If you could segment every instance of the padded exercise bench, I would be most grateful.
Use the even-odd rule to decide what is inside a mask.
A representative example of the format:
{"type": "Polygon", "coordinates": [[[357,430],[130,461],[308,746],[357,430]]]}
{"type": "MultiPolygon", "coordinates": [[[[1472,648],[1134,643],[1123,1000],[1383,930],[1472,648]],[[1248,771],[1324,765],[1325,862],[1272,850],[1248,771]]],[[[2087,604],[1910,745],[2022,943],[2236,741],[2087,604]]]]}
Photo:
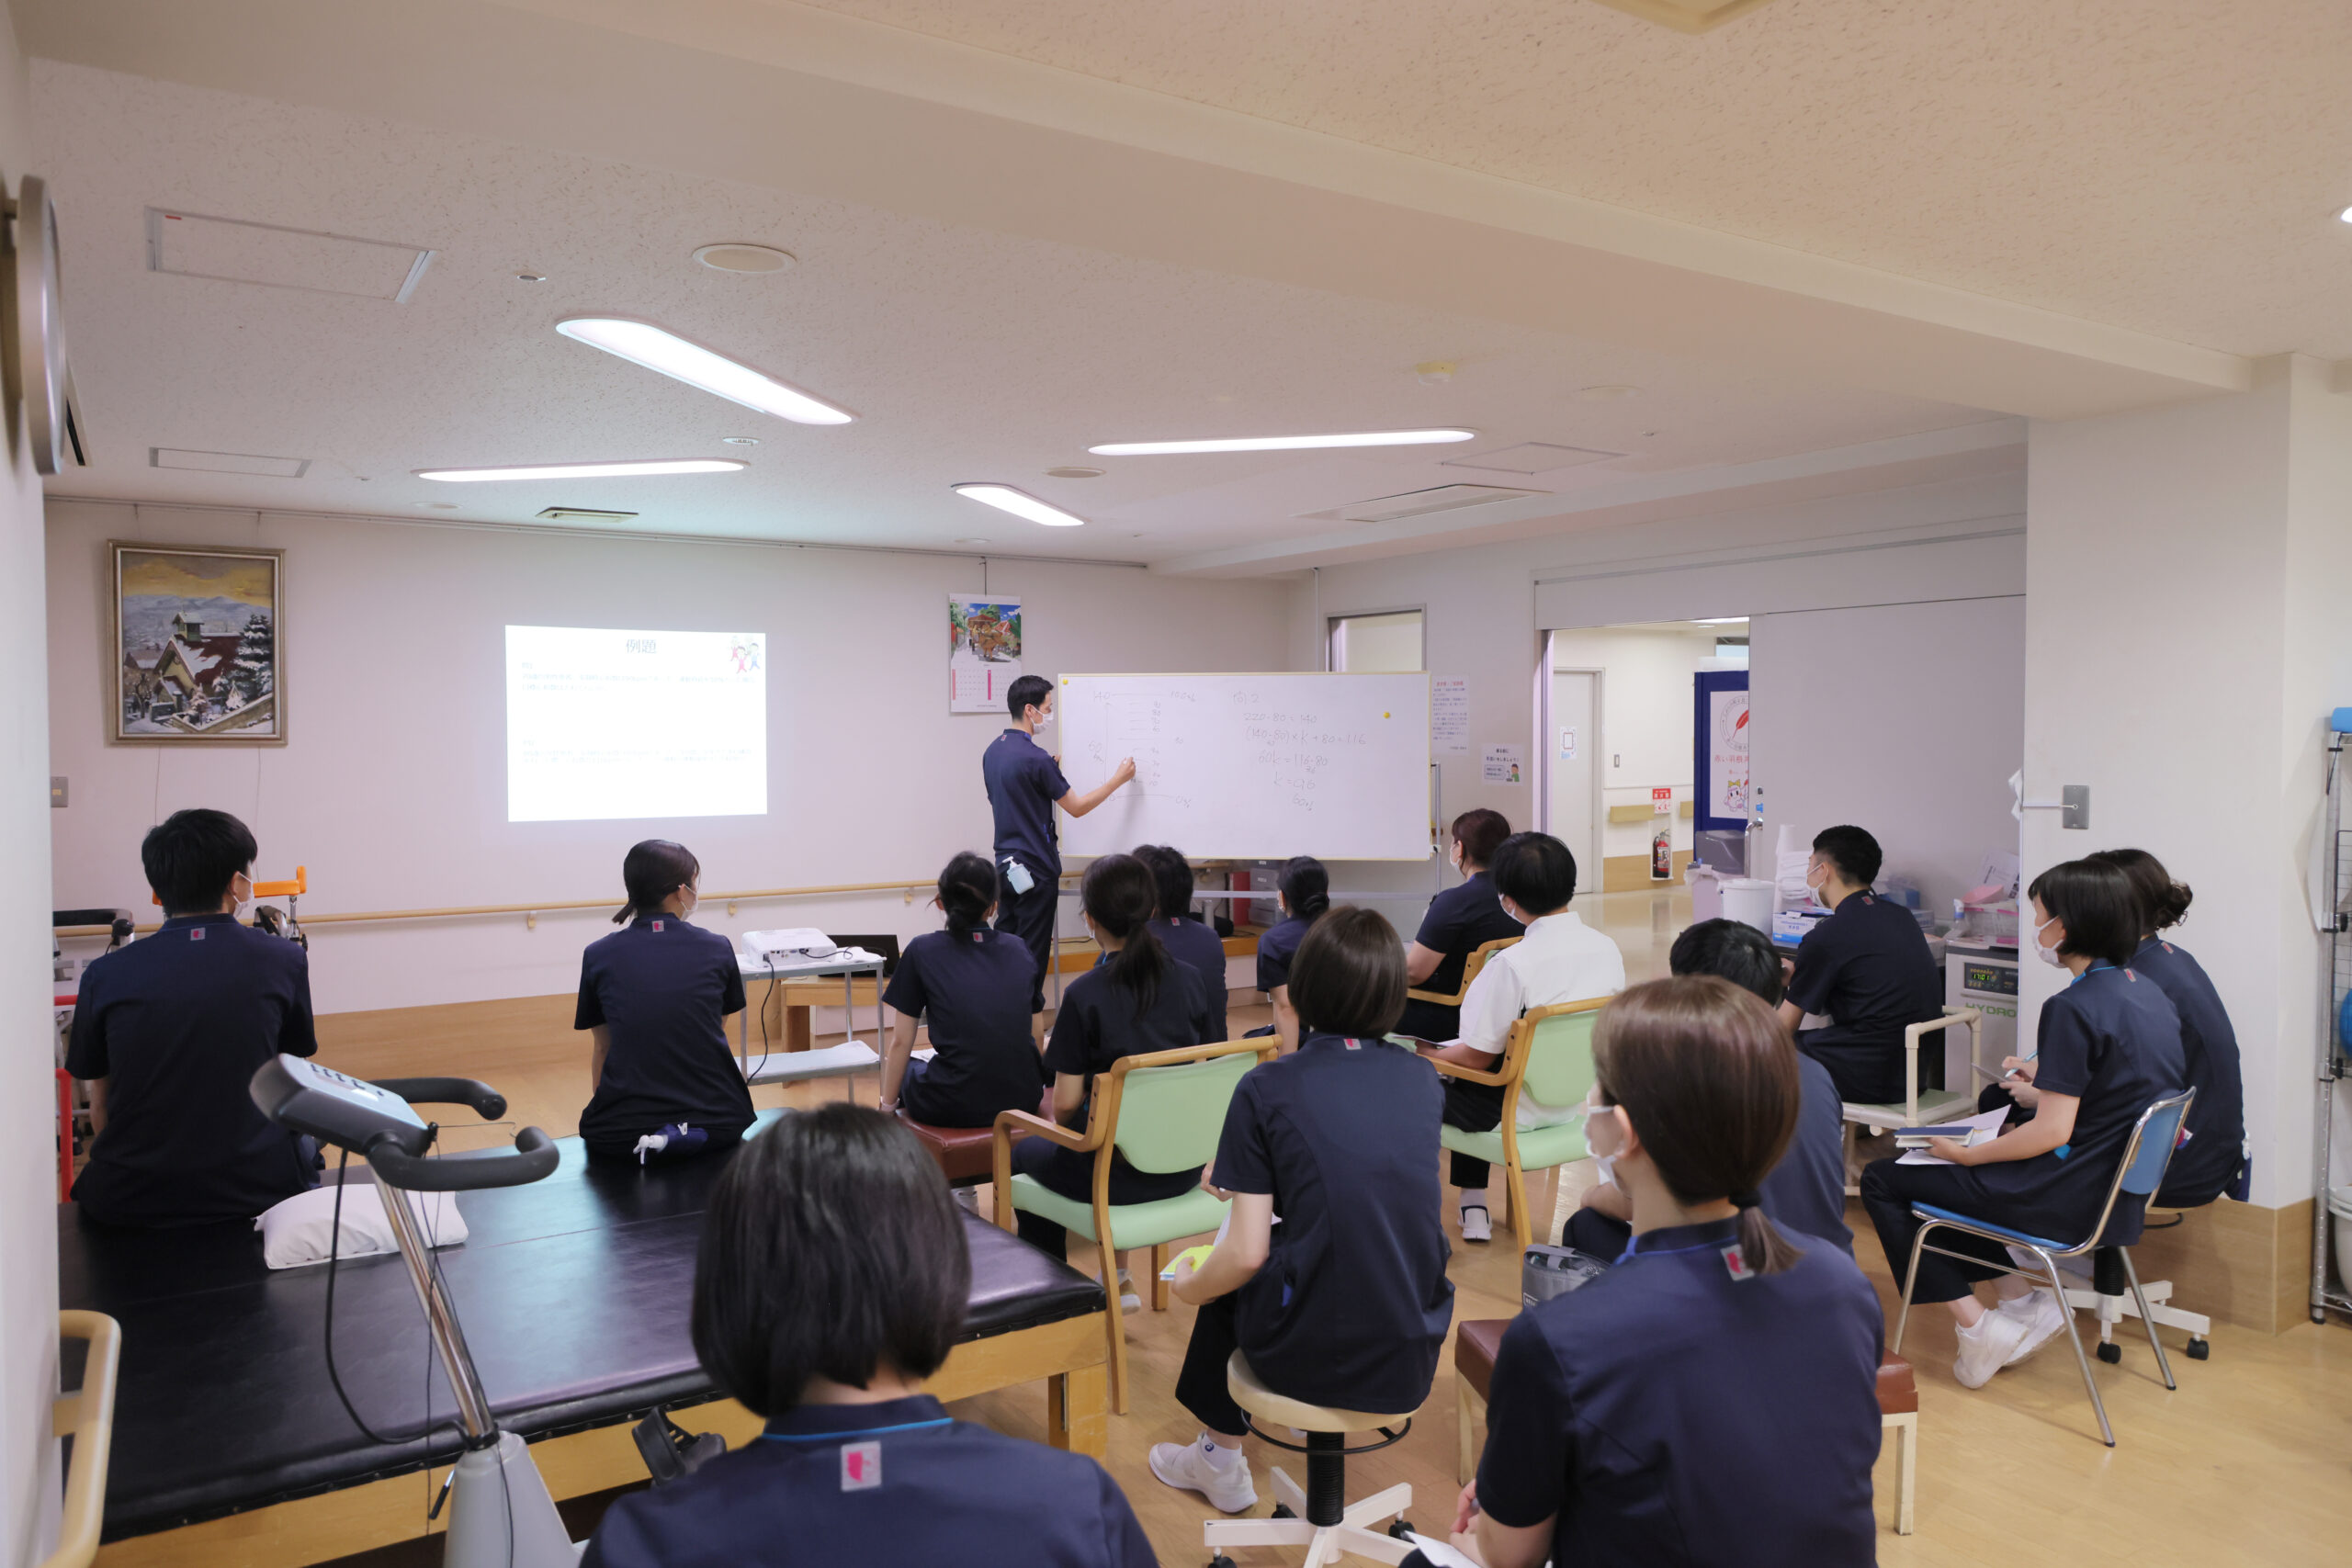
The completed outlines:
{"type": "MultiPolygon", "coordinates": [[[[260,1236],[246,1221],[167,1231],[115,1231],[86,1222],[70,1202],[58,1214],[62,1305],[107,1313],[122,1324],[122,1348],[104,1534],[108,1568],[151,1563],[292,1568],[417,1537],[437,1473],[458,1452],[455,1425],[394,1446],[375,1445],[354,1427],[329,1383],[322,1345],[326,1267],[272,1271],[262,1263],[260,1236]]],[[[559,1500],[645,1479],[628,1423],[662,1405],[689,1429],[723,1431],[733,1447],[757,1435],[760,1420],[716,1391],[693,1353],[688,1323],[695,1249],[707,1195],[729,1155],[663,1168],[588,1162],[578,1139],[563,1139],[558,1172],[535,1185],[460,1194],[469,1241],[436,1253],[501,1426],[523,1435],[559,1500]]],[[[1047,1429],[1055,1445],[1101,1456],[1107,1441],[1105,1300],[1100,1284],[976,1217],[965,1217],[974,1274],[964,1338],[926,1390],[947,1401],[1047,1379],[1047,1429]]],[[[334,1341],[339,1375],[360,1414],[379,1431],[413,1432],[431,1413],[450,1421],[454,1398],[432,1359],[415,1292],[400,1258],[387,1255],[344,1261],[337,1269],[334,1341]]]]}
{"type": "MultiPolygon", "coordinates": [[[[1464,1321],[1457,1325],[1454,1349],[1458,1410],[1458,1478],[1465,1484],[1474,1477],[1480,1450],[1474,1440],[1476,1423],[1485,1411],[1499,1342],[1511,1319],[1464,1321]]],[[[1877,1373],[1877,1392],[1884,1431],[1892,1432],[1896,1446],[1897,1492],[1893,1528],[1899,1536],[1914,1533],[1918,1398],[1913,1369],[1901,1356],[1885,1353],[1877,1373]]]]}

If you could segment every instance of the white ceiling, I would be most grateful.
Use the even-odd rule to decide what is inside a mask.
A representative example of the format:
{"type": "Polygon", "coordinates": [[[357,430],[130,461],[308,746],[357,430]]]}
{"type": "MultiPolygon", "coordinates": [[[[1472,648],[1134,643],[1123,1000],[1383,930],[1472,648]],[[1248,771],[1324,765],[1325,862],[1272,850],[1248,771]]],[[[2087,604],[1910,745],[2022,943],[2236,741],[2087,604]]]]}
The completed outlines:
{"type": "Polygon", "coordinates": [[[643,511],[643,525],[671,532],[946,547],[978,536],[999,550],[1156,561],[1310,536],[1344,547],[1367,530],[1298,515],[1422,486],[1477,481],[1568,492],[1713,470],[1979,422],[1984,413],[1944,403],[1758,375],[1460,314],[1419,310],[381,119],[40,61],[32,73],[38,153],[59,197],[77,376],[98,464],[56,481],[62,494],[520,522],[548,504],[643,511]],[[431,248],[437,253],[407,304],[148,271],[144,213],[153,206],[431,248]],[[859,412],[854,426],[811,429],[762,417],[559,337],[550,323],[581,310],[643,315],[727,349],[859,412]],[[1108,439],[1433,424],[1476,428],[1478,443],[1416,451],[1096,459],[1084,447],[1108,439]],[[414,468],[684,456],[748,457],[742,475],[455,486],[412,478],[414,468]],[[1521,479],[1443,463],[1531,439],[1623,451],[1625,458],[1521,479]],[[984,478],[1018,485],[1094,520],[1086,530],[1044,530],[955,497],[948,484],[984,478]],[[300,479],[198,473],[148,466],[156,446],[310,459],[300,479]],[[786,247],[800,265],[774,277],[723,276],[691,261],[695,246],[735,239],[786,247]],[[1056,481],[1042,470],[1078,462],[1108,469],[1102,479],[1056,481]],[[1458,366],[1448,384],[1424,385],[1412,367],[1440,358],[1458,366]],[[1639,392],[1595,401],[1580,389],[1617,384],[1639,392]]]}
{"type": "Polygon", "coordinates": [[[1781,0],[1700,38],[1676,33],[1585,0],[1352,0],[1347,5],[1284,6],[1245,0],[1109,6],[1097,0],[810,0],[819,7],[1503,178],[2233,354],[2352,355],[2352,228],[2335,220],[2352,197],[2352,5],[2328,0],[1781,0]]]}

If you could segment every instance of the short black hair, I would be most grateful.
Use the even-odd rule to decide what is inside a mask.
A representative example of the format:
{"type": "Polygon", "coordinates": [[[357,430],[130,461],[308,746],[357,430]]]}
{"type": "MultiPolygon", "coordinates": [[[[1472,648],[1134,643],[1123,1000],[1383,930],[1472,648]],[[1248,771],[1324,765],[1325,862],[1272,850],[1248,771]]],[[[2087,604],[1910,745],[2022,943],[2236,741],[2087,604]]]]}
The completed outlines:
{"type": "Polygon", "coordinates": [[[175,812],[146,833],[140,849],[145,875],[166,916],[218,912],[237,874],[249,872],[257,856],[257,842],[249,829],[234,816],[212,808],[190,808],[175,812]]]}
{"type": "Polygon", "coordinates": [[[699,860],[683,845],[672,840],[650,840],[638,842],[624,855],[623,878],[628,901],[612,918],[613,923],[621,924],[655,913],[673,892],[699,881],[699,860]]]}
{"type": "MultiPolygon", "coordinates": [[[[2061,956],[2086,955],[2121,966],[2129,964],[2143,934],[2140,906],[2129,877],[2113,864],[2092,859],[2082,859],[2054,864],[2034,879],[2028,890],[2028,899],[2039,900],[2049,916],[2062,923],[2065,935],[2055,950],[2061,956]]],[[[2039,939],[2021,931],[2020,941],[2031,942],[2039,939]]]]}
{"type": "Polygon", "coordinates": [[[1510,835],[1497,848],[1489,868],[1496,890],[1532,917],[1553,913],[1566,907],[1573,898],[1577,886],[1577,868],[1572,852],[1563,841],[1546,833],[1530,831],[1510,835]]]}
{"type": "Polygon", "coordinates": [[[1402,943],[1394,927],[1375,910],[1341,905],[1327,911],[1310,926],[1291,962],[1287,994],[1304,1032],[1370,1038],[1381,1038],[1393,1029],[1405,1010],[1407,983],[1402,943]]]}
{"type": "Polygon", "coordinates": [[[1723,978],[1759,998],[1769,1005],[1777,1005],[1782,998],[1785,984],[1781,956],[1766,934],[1743,922],[1719,918],[1695,923],[1678,935],[1669,953],[1669,970],[1672,976],[1712,976],[1723,978]]]}
{"type": "Polygon", "coordinates": [[[1475,808],[1459,815],[1451,825],[1451,840],[1461,844],[1465,861],[1483,866],[1490,865],[1498,847],[1510,835],[1510,825],[1502,814],[1488,808],[1475,808]]]}
{"type": "Polygon", "coordinates": [[[1007,691],[1008,713],[1016,720],[1023,716],[1026,708],[1035,705],[1042,707],[1053,694],[1052,682],[1046,677],[1031,674],[1019,677],[1011,683],[1007,691]]]}
{"type": "Polygon", "coordinates": [[[1165,920],[1186,917],[1194,899],[1195,885],[1193,869],[1183,854],[1171,846],[1145,844],[1136,846],[1132,854],[1151,872],[1156,886],[1157,917],[1165,920]]]}
{"type": "Polygon", "coordinates": [[[836,1101],[783,1117],[747,1139],[716,1185],[704,1222],[695,1272],[691,1327],[696,1356],[718,1387],[760,1416],[769,1418],[797,1404],[814,1375],[852,1387],[865,1388],[884,1364],[910,1379],[926,1378],[944,1363],[960,1333],[968,1305],[970,1261],[962,1221],[939,1168],[908,1127],[873,1109],[836,1101]]]}
{"type": "Polygon", "coordinates": [[[1814,839],[1811,850],[1832,864],[1842,882],[1860,889],[1873,886],[1883,864],[1883,851],[1872,835],[1856,825],[1839,825],[1823,830],[1814,839]]]}

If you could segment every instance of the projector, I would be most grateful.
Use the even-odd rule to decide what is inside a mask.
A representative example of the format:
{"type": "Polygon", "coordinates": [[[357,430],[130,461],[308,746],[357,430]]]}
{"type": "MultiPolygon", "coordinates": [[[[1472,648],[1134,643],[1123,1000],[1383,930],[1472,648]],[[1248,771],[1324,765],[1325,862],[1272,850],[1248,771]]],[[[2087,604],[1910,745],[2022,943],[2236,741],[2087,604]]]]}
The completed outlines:
{"type": "Polygon", "coordinates": [[[741,939],[746,951],[755,958],[775,962],[795,959],[825,958],[833,956],[842,951],[822,931],[811,927],[745,932],[741,939]]]}

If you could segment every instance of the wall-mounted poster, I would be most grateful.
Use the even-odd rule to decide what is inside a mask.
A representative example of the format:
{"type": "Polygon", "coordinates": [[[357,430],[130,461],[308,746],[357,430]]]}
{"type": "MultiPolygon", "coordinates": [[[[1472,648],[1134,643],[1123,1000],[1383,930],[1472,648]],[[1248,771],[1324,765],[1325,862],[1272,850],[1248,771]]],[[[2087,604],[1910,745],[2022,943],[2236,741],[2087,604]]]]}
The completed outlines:
{"type": "Polygon", "coordinates": [[[1753,805],[1750,751],[1749,671],[1702,671],[1696,674],[1694,827],[1699,830],[1743,831],[1748,827],[1753,805]]]}
{"type": "Polygon", "coordinates": [[[1016,597],[951,595],[948,602],[950,639],[951,713],[1006,714],[1006,689],[1022,675],[1023,634],[1020,600],[1016,597]]]}
{"type": "Polygon", "coordinates": [[[287,731],[282,636],[282,552],[269,549],[167,547],[110,542],[114,607],[112,740],[136,743],[283,744],[287,731]]]}

